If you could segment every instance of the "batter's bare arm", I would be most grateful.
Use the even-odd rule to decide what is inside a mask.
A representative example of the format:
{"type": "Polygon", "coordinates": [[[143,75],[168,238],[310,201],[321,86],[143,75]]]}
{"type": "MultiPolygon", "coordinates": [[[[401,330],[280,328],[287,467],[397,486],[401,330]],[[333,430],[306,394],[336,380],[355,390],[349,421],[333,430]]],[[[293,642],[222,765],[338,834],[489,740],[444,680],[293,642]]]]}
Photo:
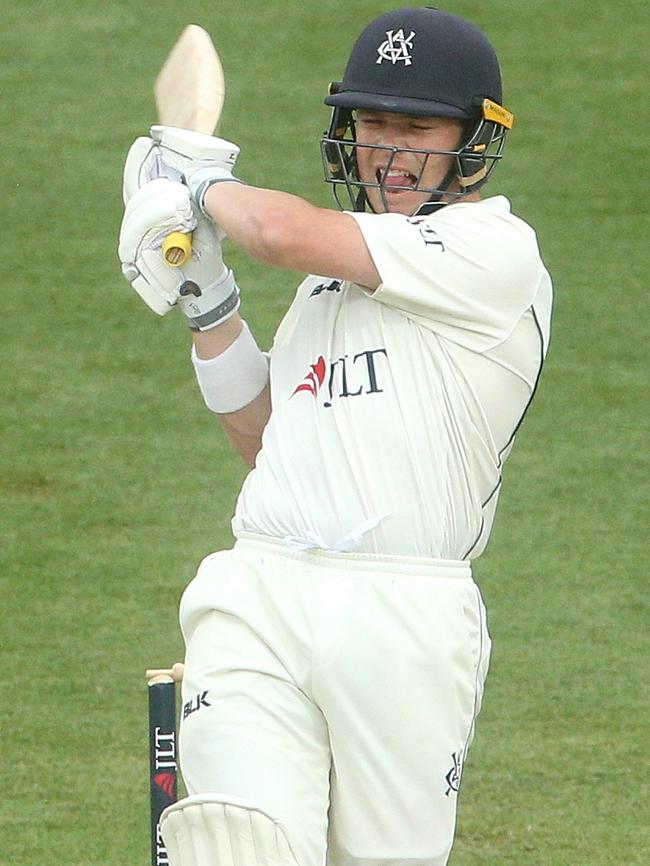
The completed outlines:
{"type": "MultiPolygon", "coordinates": [[[[356,223],[350,215],[316,207],[298,197],[282,192],[225,182],[215,184],[208,189],[203,200],[204,211],[228,235],[229,239],[253,257],[269,265],[349,280],[373,290],[380,284],[379,276],[356,223]]],[[[219,419],[232,444],[248,465],[252,466],[261,447],[261,437],[271,412],[270,390],[268,385],[257,398],[237,412],[219,415],[219,419]]],[[[210,331],[195,333],[193,338],[198,356],[207,359],[217,357],[235,340],[243,325],[238,315],[210,331]]]]}
{"type": "Polygon", "coordinates": [[[223,229],[230,239],[254,258],[273,266],[348,280],[373,290],[380,284],[379,276],[356,221],[348,214],[314,206],[305,200],[284,192],[257,188],[234,183],[215,183],[207,190],[203,202],[204,211],[223,229]]]}
{"type": "MultiPolygon", "coordinates": [[[[271,413],[270,389],[268,383],[261,393],[250,403],[237,411],[218,415],[219,421],[233,446],[247,465],[252,467],[261,446],[262,433],[271,413]]],[[[216,358],[223,354],[241,334],[244,324],[239,315],[235,315],[211,330],[193,333],[194,346],[199,359],[208,360],[216,358]]]]}

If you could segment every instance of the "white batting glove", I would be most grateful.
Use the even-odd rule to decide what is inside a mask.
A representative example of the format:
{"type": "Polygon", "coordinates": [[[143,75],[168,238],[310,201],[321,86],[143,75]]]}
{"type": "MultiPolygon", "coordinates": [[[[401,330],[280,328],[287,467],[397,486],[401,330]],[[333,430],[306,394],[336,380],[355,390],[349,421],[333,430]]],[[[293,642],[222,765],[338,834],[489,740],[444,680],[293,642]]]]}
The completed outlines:
{"type": "Polygon", "coordinates": [[[175,306],[179,306],[189,321],[190,329],[207,330],[228,319],[239,307],[239,293],[232,272],[225,267],[216,230],[212,222],[194,212],[188,188],[184,184],[158,177],[129,194],[120,233],[118,252],[124,275],[147,305],[159,315],[164,315],[175,306]],[[183,267],[171,268],[165,263],[162,252],[162,244],[165,236],[177,231],[193,233],[191,258],[183,267]]]}
{"type": "MultiPolygon", "coordinates": [[[[151,138],[142,136],[135,140],[128,151],[124,167],[122,194],[124,205],[126,206],[134,194],[147,183],[164,175],[158,169],[158,165],[155,155],[156,146],[151,138]]],[[[175,177],[168,176],[168,179],[177,181],[181,180],[180,173],[175,177]]]]}
{"type": "Polygon", "coordinates": [[[123,197],[125,206],[132,195],[145,184],[154,179],[163,177],[176,182],[183,182],[188,185],[193,199],[203,213],[203,199],[206,191],[213,183],[225,181],[241,183],[232,173],[240,151],[238,146],[226,140],[203,134],[177,128],[159,125],[150,127],[151,137],[140,137],[131,145],[125,164],[123,182],[123,197]]]}
{"type": "Polygon", "coordinates": [[[206,214],[203,203],[205,194],[210,186],[219,182],[242,182],[232,175],[240,150],[236,144],[216,137],[174,127],[155,125],[150,128],[151,139],[159,145],[162,161],[173,170],[181,172],[183,180],[189,187],[192,199],[202,213],[206,214]]]}

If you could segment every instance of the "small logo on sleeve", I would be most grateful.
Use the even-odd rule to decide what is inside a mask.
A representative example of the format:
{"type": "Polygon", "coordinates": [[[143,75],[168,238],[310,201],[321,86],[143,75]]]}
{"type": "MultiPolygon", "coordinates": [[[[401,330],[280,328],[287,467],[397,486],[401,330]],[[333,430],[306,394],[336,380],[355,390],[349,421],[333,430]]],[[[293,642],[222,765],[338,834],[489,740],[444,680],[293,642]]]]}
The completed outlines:
{"type": "Polygon", "coordinates": [[[411,224],[417,227],[426,247],[434,246],[439,248],[439,252],[445,252],[445,248],[444,243],[440,240],[436,231],[431,227],[426,218],[420,217],[413,217],[406,220],[411,224]]]}
{"type": "Polygon", "coordinates": [[[340,293],[342,289],[342,280],[333,280],[329,282],[322,282],[315,286],[308,297],[314,297],[318,296],[324,292],[329,292],[340,293]]]}

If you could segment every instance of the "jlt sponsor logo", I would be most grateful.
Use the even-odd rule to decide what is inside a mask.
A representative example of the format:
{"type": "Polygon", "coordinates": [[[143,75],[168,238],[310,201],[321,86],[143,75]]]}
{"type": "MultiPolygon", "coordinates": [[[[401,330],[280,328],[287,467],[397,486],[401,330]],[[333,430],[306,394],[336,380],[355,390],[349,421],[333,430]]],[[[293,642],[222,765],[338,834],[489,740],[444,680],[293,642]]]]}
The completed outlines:
{"type": "Polygon", "coordinates": [[[154,776],[154,782],[171,800],[176,796],[176,773],[166,772],[159,773],[154,776]]]}
{"type": "Polygon", "coordinates": [[[161,831],[159,823],[156,827],[156,845],[155,860],[156,866],[168,866],[169,862],[168,855],[161,833],[161,831]]]}
{"type": "Polygon", "coordinates": [[[327,362],[321,354],[310,367],[302,382],[297,386],[291,395],[293,397],[303,392],[309,393],[315,398],[323,394],[321,390],[325,384],[325,398],[322,405],[327,408],[331,408],[333,400],[383,392],[380,382],[381,373],[388,355],[384,347],[363,351],[351,356],[347,354],[327,362]]]}
{"type": "MultiPolygon", "coordinates": [[[[176,731],[165,732],[157,725],[154,729],[154,749],[155,769],[173,771],[157,773],[153,780],[171,802],[175,797],[177,764],[176,759],[176,731]]],[[[155,860],[156,866],[168,866],[169,862],[168,855],[161,835],[159,825],[156,829],[155,852],[155,860]]]]}
{"type": "Polygon", "coordinates": [[[445,247],[443,243],[438,237],[437,233],[428,223],[427,219],[415,217],[407,220],[411,225],[417,226],[421,237],[427,247],[434,246],[438,248],[440,252],[445,252],[445,247]]]}
{"type": "MultiPolygon", "coordinates": [[[[154,729],[154,751],[155,769],[164,771],[157,773],[154,777],[155,784],[166,796],[170,802],[174,800],[176,795],[176,772],[177,768],[176,753],[176,731],[164,731],[157,725],[154,729]]],[[[169,862],[168,855],[160,831],[160,827],[156,826],[155,859],[156,866],[168,866],[169,862]]]]}
{"type": "Polygon", "coordinates": [[[176,770],[176,735],[174,731],[167,733],[163,733],[159,727],[155,727],[154,734],[155,768],[160,769],[172,768],[176,770]]]}

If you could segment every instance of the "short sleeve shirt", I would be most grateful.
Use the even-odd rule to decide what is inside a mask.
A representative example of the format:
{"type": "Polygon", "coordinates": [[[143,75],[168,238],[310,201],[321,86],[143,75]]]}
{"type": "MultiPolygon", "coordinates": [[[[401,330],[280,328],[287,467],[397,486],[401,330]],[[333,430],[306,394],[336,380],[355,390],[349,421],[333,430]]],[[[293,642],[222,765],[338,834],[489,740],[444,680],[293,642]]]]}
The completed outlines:
{"type": "Polygon", "coordinates": [[[303,282],[277,333],[270,356],[272,412],[257,460],[240,493],[233,525],[234,534],[249,531],[333,549],[355,549],[361,552],[460,560],[476,558],[487,544],[499,493],[503,465],[536,387],[549,342],[552,289],[532,228],[511,213],[508,199],[497,197],[478,202],[449,205],[428,216],[407,217],[397,214],[353,214],[382,281],[375,293],[341,280],[311,275],[303,282]]]}

